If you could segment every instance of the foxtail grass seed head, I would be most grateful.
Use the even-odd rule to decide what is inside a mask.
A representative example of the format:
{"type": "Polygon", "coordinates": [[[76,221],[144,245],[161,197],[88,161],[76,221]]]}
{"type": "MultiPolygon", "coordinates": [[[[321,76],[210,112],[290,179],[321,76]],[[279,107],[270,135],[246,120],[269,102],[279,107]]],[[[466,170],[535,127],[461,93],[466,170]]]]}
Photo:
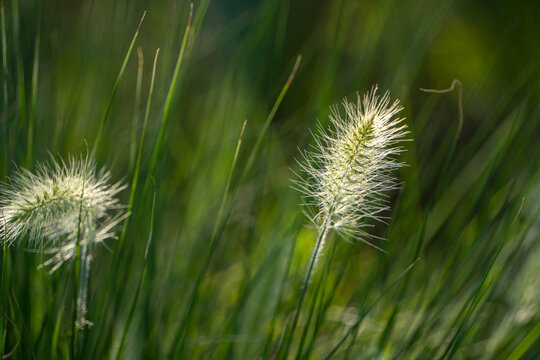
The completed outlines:
{"type": "Polygon", "coordinates": [[[111,173],[102,169],[98,171],[94,163],[83,159],[72,158],[67,162],[51,160],[50,162],[38,165],[35,172],[23,169],[10,178],[9,182],[1,185],[0,210],[0,240],[9,244],[27,242],[30,248],[39,249],[53,256],[42,265],[53,267],[52,272],[75,255],[77,239],[82,247],[92,248],[96,244],[114,236],[114,227],[123,219],[122,208],[116,196],[125,186],[118,183],[110,184],[111,173]],[[116,215],[110,215],[113,210],[116,215]]]}
{"type": "Polygon", "coordinates": [[[304,193],[307,204],[316,209],[313,213],[312,220],[320,227],[327,227],[345,235],[364,240],[369,236],[362,228],[369,219],[378,221],[382,220],[382,212],[388,208],[388,191],[396,188],[398,184],[392,174],[394,170],[404,165],[396,160],[396,156],[404,149],[398,145],[408,133],[402,119],[396,116],[402,109],[398,100],[391,103],[388,91],[382,96],[377,95],[377,86],[362,97],[358,94],[356,102],[343,101],[343,111],[334,106],[331,110],[330,120],[331,124],[329,131],[321,130],[321,134],[315,137],[315,144],[313,149],[304,153],[304,160],[301,164],[308,176],[307,180],[297,181],[297,187],[304,193]]]}

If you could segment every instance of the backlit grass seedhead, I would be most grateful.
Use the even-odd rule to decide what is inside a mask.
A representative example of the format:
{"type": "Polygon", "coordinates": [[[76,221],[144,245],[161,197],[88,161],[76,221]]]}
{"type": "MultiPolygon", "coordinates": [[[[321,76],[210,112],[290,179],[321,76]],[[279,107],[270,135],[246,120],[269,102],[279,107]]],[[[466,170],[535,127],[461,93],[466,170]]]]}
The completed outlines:
{"type": "Polygon", "coordinates": [[[349,102],[346,98],[343,102],[344,115],[337,107],[333,107],[330,115],[331,127],[328,131],[321,130],[321,135],[315,137],[316,143],[313,150],[304,154],[305,161],[301,164],[308,176],[308,180],[296,182],[309,204],[318,209],[311,219],[320,226],[324,225],[350,236],[362,238],[368,235],[361,230],[367,219],[381,220],[381,212],[387,209],[388,191],[396,188],[398,182],[392,175],[392,171],[404,165],[396,160],[396,155],[404,150],[398,145],[408,133],[402,118],[395,117],[402,108],[397,100],[391,104],[388,91],[382,96],[377,95],[377,86],[362,97],[358,95],[356,103],[349,102]]]}
{"type": "Polygon", "coordinates": [[[110,211],[122,209],[116,196],[124,187],[120,183],[110,184],[110,172],[103,170],[97,171],[94,162],[87,163],[81,159],[71,158],[68,163],[53,161],[39,165],[35,173],[24,169],[17,172],[9,181],[1,186],[0,211],[0,238],[9,244],[27,241],[30,246],[52,254],[52,257],[44,264],[53,266],[53,271],[64,262],[74,256],[77,239],[83,247],[92,246],[114,236],[113,228],[122,220],[121,212],[117,210],[117,215],[111,216],[110,211]]]}

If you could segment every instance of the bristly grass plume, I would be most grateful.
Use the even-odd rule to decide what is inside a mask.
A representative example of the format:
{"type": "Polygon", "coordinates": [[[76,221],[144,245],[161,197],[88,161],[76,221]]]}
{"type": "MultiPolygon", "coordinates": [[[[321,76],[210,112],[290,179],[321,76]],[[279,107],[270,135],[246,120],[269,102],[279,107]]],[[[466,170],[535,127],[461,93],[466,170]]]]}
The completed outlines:
{"type": "Polygon", "coordinates": [[[366,225],[366,220],[382,221],[381,213],[388,208],[388,191],[397,188],[397,180],[393,177],[392,172],[403,165],[394,158],[404,149],[397,145],[408,133],[402,119],[395,116],[402,108],[397,100],[391,104],[388,91],[381,97],[377,95],[377,86],[370,91],[362,97],[358,94],[357,103],[349,102],[346,98],[343,102],[344,114],[336,107],[331,108],[331,127],[328,131],[321,130],[321,135],[315,137],[315,148],[304,154],[305,161],[301,165],[309,177],[307,181],[297,181],[298,186],[305,196],[308,205],[313,205],[317,209],[312,217],[317,226],[335,230],[339,233],[365,241],[370,235],[361,229],[366,225]]]}
{"type": "Polygon", "coordinates": [[[74,158],[70,158],[68,162],[52,160],[48,163],[38,165],[35,173],[25,169],[20,170],[6,183],[1,186],[0,211],[0,238],[9,245],[15,243],[27,243],[29,247],[52,255],[42,266],[51,267],[51,272],[55,271],[66,261],[79,256],[81,262],[79,286],[79,295],[77,301],[77,321],[80,326],[90,323],[85,319],[86,309],[87,283],[92,257],[91,253],[94,246],[114,236],[114,227],[126,217],[122,213],[122,207],[115,196],[126,187],[118,183],[110,184],[110,173],[104,169],[97,170],[93,161],[74,158]],[[116,214],[110,213],[116,210],[116,214]]]}
{"type": "Polygon", "coordinates": [[[11,177],[9,182],[1,186],[0,211],[0,238],[10,244],[27,240],[30,246],[47,251],[56,250],[54,265],[59,265],[73,256],[75,243],[78,236],[82,245],[93,245],[113,236],[112,228],[121,220],[121,215],[110,216],[109,211],[122,209],[116,196],[125,187],[118,183],[110,185],[110,173],[104,169],[97,171],[95,165],[91,162],[85,165],[84,160],[71,158],[68,163],[53,161],[38,165],[35,174],[24,168],[11,177]]]}

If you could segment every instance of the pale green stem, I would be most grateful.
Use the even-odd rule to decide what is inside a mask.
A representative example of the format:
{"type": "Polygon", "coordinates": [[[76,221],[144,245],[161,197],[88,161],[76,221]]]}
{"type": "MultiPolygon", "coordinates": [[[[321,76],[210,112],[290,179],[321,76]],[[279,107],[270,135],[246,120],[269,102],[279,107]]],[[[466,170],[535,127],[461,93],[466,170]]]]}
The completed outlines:
{"type": "Polygon", "coordinates": [[[86,316],[87,314],[88,294],[90,274],[92,258],[90,244],[95,240],[90,240],[88,244],[84,244],[81,248],[81,270],[79,276],[79,285],[77,301],[77,316],[76,325],[80,330],[84,330],[86,327],[91,325],[91,322],[87,320],[86,316]]]}
{"type": "Polygon", "coordinates": [[[312,253],[307,272],[304,279],[300,295],[292,323],[290,333],[286,341],[284,355],[283,353],[283,358],[286,359],[289,351],[290,346],[292,342],[298,321],[301,309],[305,296],[307,292],[307,288],[310,282],[317,261],[323,248],[331,227],[328,218],[326,218],[321,227],[314,247],[312,253]]]}

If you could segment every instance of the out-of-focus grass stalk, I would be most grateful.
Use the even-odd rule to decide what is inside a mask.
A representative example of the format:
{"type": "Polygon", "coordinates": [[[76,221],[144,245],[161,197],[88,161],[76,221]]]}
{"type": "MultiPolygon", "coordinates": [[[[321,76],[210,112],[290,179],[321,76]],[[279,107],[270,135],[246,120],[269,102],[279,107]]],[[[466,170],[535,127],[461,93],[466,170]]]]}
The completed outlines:
{"type": "MultiPolygon", "coordinates": [[[[231,205],[234,201],[238,193],[238,189],[233,195],[229,202],[229,190],[232,177],[240,144],[241,137],[240,137],[235,154],[227,183],[216,219],[207,253],[201,269],[196,279],[192,293],[188,301],[188,305],[184,319],[176,332],[171,351],[171,356],[180,356],[182,353],[195,309],[195,305],[198,298],[201,283],[210,263],[211,258],[227,220],[231,209],[231,205]]],[[[239,184],[244,181],[252,167],[257,156],[260,145],[276,112],[293,80],[302,57],[299,55],[288,78],[270,112],[259,134],[255,145],[240,177],[239,184]]]]}
{"type": "MultiPolygon", "coordinates": [[[[9,131],[8,108],[8,87],[7,83],[8,79],[7,56],[6,31],[5,10],[5,2],[2,0],[0,4],[0,20],[2,49],[2,68],[3,94],[2,121],[4,129],[4,154],[3,175],[7,174],[8,163],[9,159],[9,131]]],[[[0,305],[4,311],[7,311],[7,301],[4,303],[5,295],[4,287],[7,276],[7,242],[4,235],[2,254],[2,272],[0,276],[0,305]]],[[[0,353],[4,355],[4,350],[7,332],[5,324],[7,320],[2,315],[2,319],[0,322],[0,353]]]]}
{"type": "MultiPolygon", "coordinates": [[[[195,311],[195,307],[199,294],[200,286],[208,268],[216,243],[215,241],[217,230],[215,227],[213,237],[203,261],[203,267],[199,272],[195,282],[194,288],[188,301],[188,306],[181,325],[176,332],[172,348],[171,347],[173,357],[180,356],[182,353],[184,347],[187,334],[189,331],[192,319],[195,311]]],[[[232,177],[233,176],[241,146],[247,120],[245,120],[242,127],[237,143],[231,166],[229,172],[224,192],[218,213],[218,218],[221,217],[226,204],[232,177]]]]}
{"type": "MultiPolygon", "coordinates": [[[[277,296],[277,300],[273,310],[271,319],[266,334],[266,340],[262,358],[264,359],[268,359],[270,355],[271,346],[275,328],[275,324],[278,313],[280,301],[282,297],[288,275],[294,252],[295,243],[291,243],[288,251],[289,251],[285,268],[284,268],[282,277],[279,284],[279,288],[277,296]]],[[[297,233],[295,238],[299,237],[297,233]]]]}
{"type": "Polygon", "coordinates": [[[159,47],[155,54],[151,79],[143,123],[143,125],[140,142],[138,148],[137,156],[133,176],[131,190],[127,210],[128,216],[124,222],[123,229],[120,236],[118,247],[121,249],[125,239],[131,216],[131,212],[133,205],[138,184],[138,180],[140,171],[140,167],[146,134],[152,100],[158,56],[159,54],[159,47]]]}
{"type": "Polygon", "coordinates": [[[291,343],[294,336],[304,298],[316,263],[318,259],[322,245],[326,242],[326,238],[328,237],[330,229],[329,218],[326,218],[320,228],[316,242],[309,262],[308,269],[303,281],[300,294],[297,305],[295,310],[290,332],[286,338],[282,358],[286,359],[288,355],[291,343]]]}
{"type": "MultiPolygon", "coordinates": [[[[445,341],[450,338],[445,350],[439,359],[451,359],[457,349],[457,345],[463,338],[464,334],[467,330],[467,322],[472,317],[476,310],[490,293],[499,277],[501,273],[494,275],[492,274],[488,284],[488,277],[492,272],[496,261],[509,238],[514,227],[515,220],[521,210],[522,203],[517,207],[519,203],[515,200],[514,205],[515,210],[510,212],[510,216],[506,216],[506,220],[503,229],[506,229],[504,234],[501,236],[496,248],[491,257],[484,271],[483,276],[476,289],[470,296],[458,313],[454,322],[449,328],[445,337],[443,337],[444,342],[440,344],[439,348],[443,349],[445,341]],[[451,338],[451,332],[457,329],[451,338]]],[[[510,202],[511,191],[510,190],[506,203],[510,202]]]]}
{"type": "Polygon", "coordinates": [[[540,322],[538,322],[530,332],[523,339],[514,350],[507,358],[509,360],[516,360],[523,359],[523,355],[530,349],[534,346],[535,343],[538,344],[538,340],[540,337],[540,322]]]}
{"type": "Polygon", "coordinates": [[[1,30],[2,52],[2,69],[3,91],[3,97],[2,120],[4,127],[4,132],[5,136],[4,141],[4,163],[3,174],[6,175],[10,156],[9,155],[9,130],[10,132],[9,123],[8,108],[9,104],[8,87],[8,79],[7,54],[6,24],[5,15],[5,5],[4,0],[1,0],[0,7],[0,26],[1,30]]]}
{"type": "MultiPolygon", "coordinates": [[[[139,278],[135,294],[128,316],[124,330],[122,336],[120,344],[116,358],[121,359],[125,345],[125,341],[133,318],[138,301],[142,285],[145,277],[147,266],[149,249],[152,241],[153,227],[154,223],[155,205],[155,196],[156,191],[154,189],[151,212],[150,227],[147,241],[145,250],[144,257],[141,274],[139,278]]],[[[156,60],[157,58],[157,52],[156,54],[156,60]]]]}
{"type": "Polygon", "coordinates": [[[12,3],[12,15],[13,41],[15,52],[17,83],[18,108],[19,114],[20,126],[24,126],[27,120],[26,107],[25,81],[24,76],[24,68],[21,54],[20,37],[20,27],[19,4],[19,0],[14,0],[12,3]]]}
{"type": "Polygon", "coordinates": [[[114,99],[121,79],[123,75],[135,43],[138,37],[141,26],[146,14],[146,11],[144,11],[136,31],[133,37],[123,62],[120,70],[115,81],[112,92],[109,98],[104,115],[100,122],[97,132],[96,138],[92,149],[92,153],[91,158],[95,158],[96,152],[101,140],[103,129],[105,123],[108,118],[112,105],[114,99]]]}
{"type": "Polygon", "coordinates": [[[353,325],[349,328],[345,334],[332,349],[325,358],[327,360],[333,357],[336,352],[346,340],[349,336],[355,332],[362,322],[365,317],[384,296],[405,276],[409,273],[412,268],[416,265],[420,258],[417,258],[414,262],[407,267],[393,282],[389,284],[377,298],[359,317],[353,325]]]}
{"type": "MultiPolygon", "coordinates": [[[[432,93],[445,93],[453,91],[457,86],[458,90],[458,122],[456,132],[449,151],[448,152],[443,166],[441,170],[439,179],[437,182],[435,191],[431,198],[419,232],[417,236],[415,249],[411,259],[415,259],[419,257],[423,248],[427,225],[428,221],[442,190],[450,163],[454,153],[460,136],[463,123],[463,111],[462,88],[461,82],[455,78],[448,89],[438,90],[420,88],[421,91],[432,93]]],[[[392,312],[378,341],[378,348],[383,349],[392,331],[396,317],[400,310],[399,301],[398,301],[392,312]]],[[[410,276],[406,276],[397,299],[401,299],[405,294],[410,280],[410,276]]]]}
{"type": "MultiPolygon", "coordinates": [[[[279,265],[279,259],[283,256],[290,258],[290,254],[295,245],[296,241],[286,241],[274,247],[265,258],[265,259],[258,264],[258,268],[252,277],[247,273],[245,276],[249,278],[245,283],[237,300],[233,310],[232,310],[228,325],[223,328],[223,333],[229,333],[236,334],[239,330],[240,315],[245,309],[249,298],[254,295],[255,290],[260,283],[262,278],[274,268],[278,271],[279,265]]],[[[277,238],[287,239],[291,238],[290,234],[295,234],[292,238],[296,239],[298,226],[300,216],[294,222],[292,227],[282,235],[276,235],[277,238]]],[[[230,341],[227,349],[224,353],[224,358],[229,358],[234,357],[235,343],[230,341]]],[[[275,279],[279,282],[283,276],[276,276],[275,279]]],[[[281,296],[277,296],[277,305],[281,296]]],[[[280,286],[278,291],[280,294],[282,290],[280,286]]],[[[287,265],[287,275],[288,273],[289,265],[287,265]]],[[[275,317],[270,317],[272,322],[275,317]]],[[[246,269],[250,265],[245,265],[246,269]]]]}
{"type": "Polygon", "coordinates": [[[144,61],[143,53],[140,47],[137,48],[138,58],[138,67],[136,84],[135,99],[134,112],[132,122],[132,128],[130,146],[129,168],[130,172],[132,171],[134,166],[137,152],[138,126],[139,126],[140,110],[141,91],[142,85],[143,69],[144,61]]]}
{"type": "MultiPolygon", "coordinates": [[[[58,311],[55,322],[53,332],[50,350],[50,355],[51,359],[56,359],[58,358],[57,354],[58,350],[58,342],[60,334],[61,323],[63,312],[64,311],[58,311]]],[[[63,299],[66,297],[64,296],[61,298],[63,299]]]]}
{"type": "Polygon", "coordinates": [[[306,340],[308,336],[309,331],[311,322],[317,302],[320,295],[320,307],[323,307],[325,292],[326,284],[328,279],[328,275],[332,262],[335,250],[335,246],[336,242],[332,241],[329,252],[324,265],[322,274],[318,280],[314,290],[314,296],[313,294],[308,314],[302,333],[298,347],[296,358],[298,359],[303,358],[302,353],[304,349],[304,345],[306,340]]]}
{"type": "MultiPolygon", "coordinates": [[[[30,168],[32,161],[33,157],[34,145],[34,133],[36,110],[37,90],[38,86],[39,70],[40,45],[41,25],[41,11],[38,10],[39,14],[38,17],[36,34],[34,48],[34,55],[32,71],[32,75],[30,103],[30,108],[28,130],[27,150],[26,157],[26,166],[30,168]]],[[[42,8],[38,4],[38,9],[42,8]]]]}
{"type": "Polygon", "coordinates": [[[160,151],[163,144],[173,98],[177,88],[179,75],[185,52],[187,42],[189,35],[193,13],[193,2],[190,5],[190,11],[182,42],[173,74],[167,95],[161,120],[157,141],[152,153],[148,182],[155,169],[160,151]]]}
{"type": "MultiPolygon", "coordinates": [[[[117,251],[114,252],[113,259],[111,263],[111,273],[118,273],[121,261],[122,250],[126,237],[132,214],[131,213],[135,199],[136,192],[138,188],[139,178],[143,153],[147,130],[154,89],[158,57],[160,48],[157,48],[154,59],[150,84],[146,102],[146,105],[140,141],[138,145],[137,157],[135,163],[135,167],[132,179],[132,183],[127,208],[127,216],[124,222],[122,231],[120,233],[117,247],[117,251]]],[[[119,277],[110,280],[109,287],[116,289],[120,286],[119,282],[123,280],[119,277]]],[[[102,305],[107,304],[111,301],[114,292],[110,292],[101,298],[102,305]]],[[[98,325],[100,328],[105,326],[105,318],[102,318],[100,323],[98,325]]],[[[119,296],[115,303],[119,300],[119,296]]]]}
{"type": "Polygon", "coordinates": [[[71,358],[75,360],[78,356],[78,345],[83,343],[82,339],[78,339],[78,335],[79,329],[77,325],[77,322],[79,318],[79,299],[80,287],[85,285],[82,285],[80,280],[81,272],[81,260],[86,262],[86,258],[81,258],[81,244],[80,246],[82,231],[82,224],[84,192],[85,190],[88,159],[88,150],[84,164],[83,180],[81,192],[81,197],[79,209],[78,228],[77,234],[75,258],[73,276],[73,305],[72,328],[71,350],[72,354],[71,358]]]}
{"type": "MultiPolygon", "coordinates": [[[[127,216],[124,222],[123,228],[119,236],[117,248],[113,256],[113,260],[110,265],[111,273],[118,274],[120,263],[120,256],[123,254],[122,249],[125,242],[130,221],[132,215],[131,212],[135,200],[135,196],[139,181],[139,177],[147,130],[153,95],[158,57],[160,49],[158,48],[155,54],[150,85],[147,98],[142,130],[141,131],[141,138],[138,147],[137,155],[127,209],[127,216]]],[[[121,298],[120,293],[112,294],[116,291],[111,291],[100,299],[100,308],[112,301],[114,295],[116,296],[113,308],[113,312],[115,317],[118,302],[121,298]]],[[[123,280],[119,277],[110,279],[109,286],[113,289],[119,289],[122,285],[119,283],[123,280]]],[[[105,317],[101,317],[101,321],[98,325],[102,330],[110,332],[111,329],[104,330],[105,322],[105,317]]],[[[96,356],[97,349],[94,349],[93,356],[96,356]]],[[[147,181],[150,181],[151,176],[149,173],[147,181]]]]}
{"type": "MultiPolygon", "coordinates": [[[[2,272],[0,275],[0,311],[7,312],[7,306],[8,300],[4,301],[6,298],[4,289],[6,288],[7,270],[7,253],[8,249],[7,240],[4,232],[4,237],[2,240],[3,244],[2,255],[2,267],[1,265],[2,272]]],[[[4,354],[5,343],[7,335],[7,327],[6,325],[7,320],[2,312],[2,319],[0,322],[0,332],[1,336],[0,345],[0,354],[4,354]]]]}
{"type": "Polygon", "coordinates": [[[253,166],[254,162],[258,155],[258,151],[261,145],[263,139],[280,105],[292,82],[300,64],[301,60],[301,55],[298,55],[292,70],[288,78],[270,112],[265,121],[250,155],[242,173],[239,183],[243,182],[253,166]]]}
{"type": "MultiPolygon", "coordinates": [[[[306,347],[306,351],[302,354],[302,358],[309,359],[311,353],[315,344],[317,337],[318,332],[325,319],[325,315],[328,309],[331,304],[332,300],[335,296],[337,287],[340,285],[343,278],[347,269],[348,261],[350,261],[350,256],[345,262],[340,265],[341,269],[336,277],[328,299],[325,299],[326,289],[326,282],[328,282],[328,275],[325,275],[325,283],[323,286],[323,293],[321,297],[320,303],[317,316],[315,323],[313,332],[310,340],[306,347]]],[[[337,242],[333,242],[331,247],[335,248],[337,242]]]]}

